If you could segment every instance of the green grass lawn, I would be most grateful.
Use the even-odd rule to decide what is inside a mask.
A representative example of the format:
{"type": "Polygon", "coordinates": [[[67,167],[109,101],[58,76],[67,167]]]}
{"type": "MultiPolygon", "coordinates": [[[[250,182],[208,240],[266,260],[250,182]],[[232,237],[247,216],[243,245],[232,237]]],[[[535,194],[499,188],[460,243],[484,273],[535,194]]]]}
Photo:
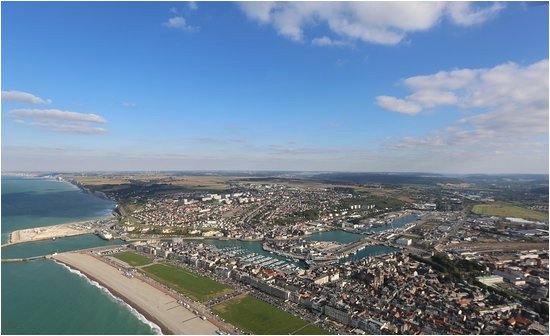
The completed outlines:
{"type": "Polygon", "coordinates": [[[177,291],[202,302],[209,300],[233,291],[233,289],[225,285],[199,275],[171,265],[161,264],[156,264],[140,269],[143,271],[150,277],[177,291]]]}
{"type": "Polygon", "coordinates": [[[123,253],[115,254],[114,257],[125,262],[131,266],[135,266],[133,267],[145,265],[151,263],[152,261],[151,259],[135,253],[131,252],[125,252],[123,253]]]}
{"type": "Polygon", "coordinates": [[[330,335],[331,333],[315,325],[311,324],[310,324],[299,330],[292,333],[295,335],[330,335]]]}
{"type": "Polygon", "coordinates": [[[329,334],[325,330],[314,325],[308,325],[309,322],[304,321],[287,313],[280,309],[256,298],[248,295],[238,297],[221,303],[212,307],[213,311],[235,326],[252,333],[262,335],[270,334],[274,335],[291,334],[295,332],[298,334],[329,334]]]}
{"type": "Polygon", "coordinates": [[[548,222],[549,217],[548,213],[542,212],[520,207],[515,205],[503,203],[497,203],[495,204],[479,204],[474,206],[472,210],[475,213],[481,215],[493,216],[506,217],[511,217],[522,218],[527,220],[544,221],[548,222]]]}

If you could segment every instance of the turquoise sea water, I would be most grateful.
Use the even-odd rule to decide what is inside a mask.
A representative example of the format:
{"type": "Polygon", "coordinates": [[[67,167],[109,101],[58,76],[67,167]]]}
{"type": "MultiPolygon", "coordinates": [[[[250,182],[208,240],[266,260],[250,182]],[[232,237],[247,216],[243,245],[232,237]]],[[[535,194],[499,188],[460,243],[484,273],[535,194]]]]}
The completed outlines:
{"type": "Polygon", "coordinates": [[[47,179],[23,178],[2,175],[2,243],[7,242],[11,231],[32,227],[46,226],[90,219],[109,215],[114,207],[114,202],[102,199],[80,192],[78,188],[68,183],[47,179]]]}
{"type": "MultiPolygon", "coordinates": [[[[64,266],[49,260],[37,260],[32,262],[16,263],[2,263],[1,268],[2,289],[1,294],[1,334],[152,334],[157,333],[150,324],[128,306],[112,296],[104,289],[64,266]]],[[[102,200],[90,195],[85,194],[67,183],[42,179],[32,179],[2,176],[2,242],[6,241],[11,231],[22,228],[52,225],[94,218],[110,214],[114,202],[102,200]]],[[[118,244],[122,241],[104,241],[94,235],[80,236],[22,244],[2,248],[2,258],[26,257],[111,244],[118,244]]]]}
{"type": "Polygon", "coordinates": [[[59,238],[55,240],[46,240],[8,246],[9,247],[2,248],[2,258],[22,258],[45,255],[51,254],[56,252],[59,253],[101,246],[125,244],[125,242],[121,240],[112,240],[108,241],[98,238],[96,235],[90,234],[88,235],[75,236],[73,237],[59,238]]]}

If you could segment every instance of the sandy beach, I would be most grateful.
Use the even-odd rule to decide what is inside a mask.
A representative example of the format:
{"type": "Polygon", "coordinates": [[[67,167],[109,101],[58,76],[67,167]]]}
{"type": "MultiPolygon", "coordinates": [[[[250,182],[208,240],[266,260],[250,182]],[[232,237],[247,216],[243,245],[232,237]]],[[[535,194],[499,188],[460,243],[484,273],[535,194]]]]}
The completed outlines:
{"type": "Polygon", "coordinates": [[[137,278],[129,278],[117,269],[91,255],[84,253],[61,253],[53,258],[73,268],[78,270],[107,288],[116,296],[122,299],[160,327],[165,334],[215,334],[218,328],[212,323],[197,316],[177,303],[173,297],[137,278]]]}

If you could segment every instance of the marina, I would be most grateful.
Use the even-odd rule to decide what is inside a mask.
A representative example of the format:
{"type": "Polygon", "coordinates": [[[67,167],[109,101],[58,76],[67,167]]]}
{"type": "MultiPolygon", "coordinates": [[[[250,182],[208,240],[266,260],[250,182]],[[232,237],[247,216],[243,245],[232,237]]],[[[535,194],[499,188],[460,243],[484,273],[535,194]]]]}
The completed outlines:
{"type": "MultiPolygon", "coordinates": [[[[215,246],[218,250],[228,256],[239,258],[243,262],[284,271],[293,271],[308,268],[307,263],[303,260],[296,258],[282,256],[273,251],[268,251],[263,248],[261,242],[246,242],[238,240],[226,240],[204,239],[202,240],[193,240],[193,242],[206,244],[215,246]]],[[[370,256],[392,253],[399,250],[398,248],[376,244],[369,245],[367,241],[370,236],[361,234],[347,232],[342,230],[335,230],[316,233],[306,238],[306,240],[319,241],[334,241],[339,243],[350,244],[358,246],[357,248],[352,248],[349,252],[343,251],[339,257],[335,259],[331,257],[331,261],[336,261],[340,263],[345,263],[349,261],[358,260],[370,256]],[[360,241],[365,238],[365,243],[360,241]]],[[[402,225],[409,223],[417,219],[416,215],[404,219],[402,225]]]]}
{"type": "Polygon", "coordinates": [[[277,259],[274,254],[268,255],[261,254],[254,252],[242,247],[235,246],[233,247],[226,247],[218,249],[219,251],[228,256],[238,258],[241,262],[246,263],[253,265],[258,265],[264,267],[268,267],[272,269],[283,271],[295,271],[301,269],[298,263],[290,259],[281,260],[279,255],[277,259]]]}

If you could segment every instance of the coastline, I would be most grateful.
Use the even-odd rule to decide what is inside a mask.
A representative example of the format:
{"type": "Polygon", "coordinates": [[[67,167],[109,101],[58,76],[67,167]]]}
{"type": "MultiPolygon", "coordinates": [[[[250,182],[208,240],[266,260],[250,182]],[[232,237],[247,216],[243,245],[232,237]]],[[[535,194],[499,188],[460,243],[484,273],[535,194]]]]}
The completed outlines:
{"type": "Polygon", "coordinates": [[[54,260],[80,272],[90,279],[100,284],[108,290],[116,297],[122,300],[141,314],[148,320],[159,326],[164,334],[214,334],[218,328],[210,322],[201,319],[177,303],[174,298],[138,278],[130,278],[114,267],[87,253],[68,252],[52,256],[54,260]]]}
{"type": "Polygon", "coordinates": [[[154,317],[148,315],[149,314],[138,307],[135,307],[127,303],[128,300],[121,294],[112,288],[106,285],[101,283],[91,275],[77,269],[75,269],[64,263],[53,259],[55,258],[51,258],[55,263],[59,264],[69,270],[69,272],[74,273],[85,278],[91,284],[105,290],[111,296],[116,300],[121,302],[129,308],[136,311],[138,319],[150,326],[152,330],[157,331],[156,328],[162,334],[168,334],[168,329],[159,322],[155,321],[154,317]],[[94,282],[97,284],[96,286],[94,282]]]}
{"type": "Polygon", "coordinates": [[[108,197],[105,193],[97,191],[93,191],[88,188],[84,187],[82,184],[75,180],[71,179],[66,179],[62,176],[58,176],[54,178],[57,181],[68,183],[83,192],[83,193],[92,195],[101,199],[107,200],[115,202],[115,205],[118,205],[114,199],[108,197]]]}
{"type": "Polygon", "coordinates": [[[116,201],[96,194],[77,185],[61,177],[47,176],[41,176],[34,174],[11,174],[2,174],[1,177],[14,177],[26,179],[36,179],[47,180],[65,183],[85,194],[88,194],[97,198],[114,202],[114,207],[109,207],[110,213],[84,220],[65,223],[61,223],[47,226],[41,226],[15,230],[10,232],[8,238],[7,242],[2,244],[1,247],[7,247],[13,245],[51,239],[61,238],[88,234],[92,234],[96,231],[84,227],[93,221],[115,219],[113,213],[117,205],[116,201]]]}
{"type": "MultiPolygon", "coordinates": [[[[100,296],[108,295],[105,297],[112,303],[100,307],[105,307],[111,311],[117,309],[124,311],[126,312],[120,316],[122,316],[128,320],[124,320],[124,325],[121,325],[119,329],[115,323],[114,327],[115,333],[119,330],[125,333],[134,330],[139,330],[142,332],[148,333],[147,329],[151,330],[154,333],[160,333],[162,329],[145,314],[134,307],[130,306],[123,300],[116,296],[121,293],[116,293],[112,288],[108,288],[101,285],[91,277],[79,271],[64,264],[62,265],[54,260],[46,257],[42,252],[40,256],[24,257],[20,257],[14,256],[12,261],[21,262],[19,261],[37,260],[33,265],[51,264],[52,266],[44,267],[48,270],[62,266],[61,272],[63,277],[72,277],[76,274],[79,274],[79,281],[84,281],[101,290],[100,296]],[[132,319],[127,318],[126,314],[133,315],[132,319]],[[57,262],[58,266],[52,264],[57,262]],[[118,308],[113,308],[112,304],[118,308]]],[[[114,205],[112,202],[104,207],[98,206],[99,212],[93,211],[93,213],[89,218],[91,219],[80,220],[75,217],[69,223],[64,223],[60,220],[61,223],[52,225],[39,226],[17,230],[17,225],[7,232],[5,234],[8,238],[7,242],[11,242],[11,243],[2,244],[2,252],[4,252],[4,247],[11,245],[19,246],[19,244],[13,244],[13,242],[10,238],[15,231],[15,233],[27,230],[32,230],[35,228],[41,231],[40,236],[43,232],[44,229],[47,234],[47,230],[53,228],[62,228],[71,226],[76,224],[77,226],[88,221],[93,221],[112,218],[112,212],[114,205]]],[[[47,181],[56,182],[60,187],[52,187],[66,191],[68,190],[74,193],[78,193],[82,192],[79,188],[67,182],[55,178],[55,176],[38,176],[34,174],[16,174],[2,173],[2,179],[37,181],[36,183],[43,183],[39,181],[47,181]],[[68,183],[64,186],[62,185],[68,183]]],[[[25,279],[21,279],[21,288],[13,285],[19,285],[19,282],[10,283],[10,292],[28,292],[33,290],[35,288],[23,286],[29,282],[25,279]]],[[[50,240],[50,237],[45,237],[41,239],[34,239],[27,241],[18,241],[18,242],[22,248],[27,248],[28,245],[31,250],[35,248],[34,244],[43,241],[50,240]]],[[[74,229],[71,229],[72,234],[65,234],[55,237],[79,237],[93,234],[93,231],[88,232],[85,227],[81,227],[87,232],[76,232],[78,228],[74,229]]],[[[25,321],[24,309],[12,309],[8,310],[6,307],[6,312],[10,310],[12,314],[16,314],[17,322],[25,321]]],[[[71,316],[78,321],[86,321],[86,317],[80,317],[76,315],[81,310],[75,306],[73,311],[68,312],[68,316],[71,316]]],[[[3,282],[5,281],[4,277],[13,279],[14,277],[16,280],[19,275],[6,271],[5,276],[3,274],[3,282]]],[[[79,250],[89,250],[90,248],[77,244],[70,249],[72,250],[76,249],[79,250]]],[[[114,333],[103,327],[93,328],[89,330],[98,330],[102,333],[114,333]]],[[[50,301],[57,298],[52,298],[52,299],[44,301],[44,306],[49,309],[55,301],[50,301]]],[[[13,331],[17,330],[16,334],[24,330],[34,330],[34,329],[21,326],[16,329],[10,329],[13,331]]],[[[46,325],[48,321],[40,318],[36,323],[46,325]]],[[[21,267],[26,270],[32,269],[32,266],[26,266],[24,261],[21,267]]],[[[85,295],[98,295],[98,292],[88,291],[85,295]]],[[[2,333],[7,333],[14,334],[10,332],[2,326],[2,333]]],[[[31,309],[30,312],[37,309],[29,307],[25,309],[31,309]]],[[[47,294],[42,296],[49,298],[52,296],[47,294]]],[[[94,197],[94,205],[98,198],[94,197]]],[[[46,252],[46,254],[50,254],[53,252],[46,252]]],[[[6,322],[6,328],[9,326],[6,322]]],[[[54,233],[53,231],[49,231],[50,233],[54,233]]],[[[6,260],[2,260],[3,264],[6,260]]],[[[33,334],[33,332],[29,332],[29,334],[33,334]]],[[[56,232],[61,234],[61,231],[56,232]]],[[[4,253],[1,254],[4,258],[4,253]]],[[[62,331],[64,329],[57,329],[62,331]]],[[[58,244],[55,240],[54,243],[58,244]]],[[[32,265],[31,263],[26,265],[32,265]]],[[[62,328],[61,324],[59,327],[62,328]]],[[[34,232],[32,234],[34,237],[34,232]]],[[[26,237],[31,237],[30,235],[26,237]]],[[[33,224],[37,225],[38,223],[33,224]]]]}

